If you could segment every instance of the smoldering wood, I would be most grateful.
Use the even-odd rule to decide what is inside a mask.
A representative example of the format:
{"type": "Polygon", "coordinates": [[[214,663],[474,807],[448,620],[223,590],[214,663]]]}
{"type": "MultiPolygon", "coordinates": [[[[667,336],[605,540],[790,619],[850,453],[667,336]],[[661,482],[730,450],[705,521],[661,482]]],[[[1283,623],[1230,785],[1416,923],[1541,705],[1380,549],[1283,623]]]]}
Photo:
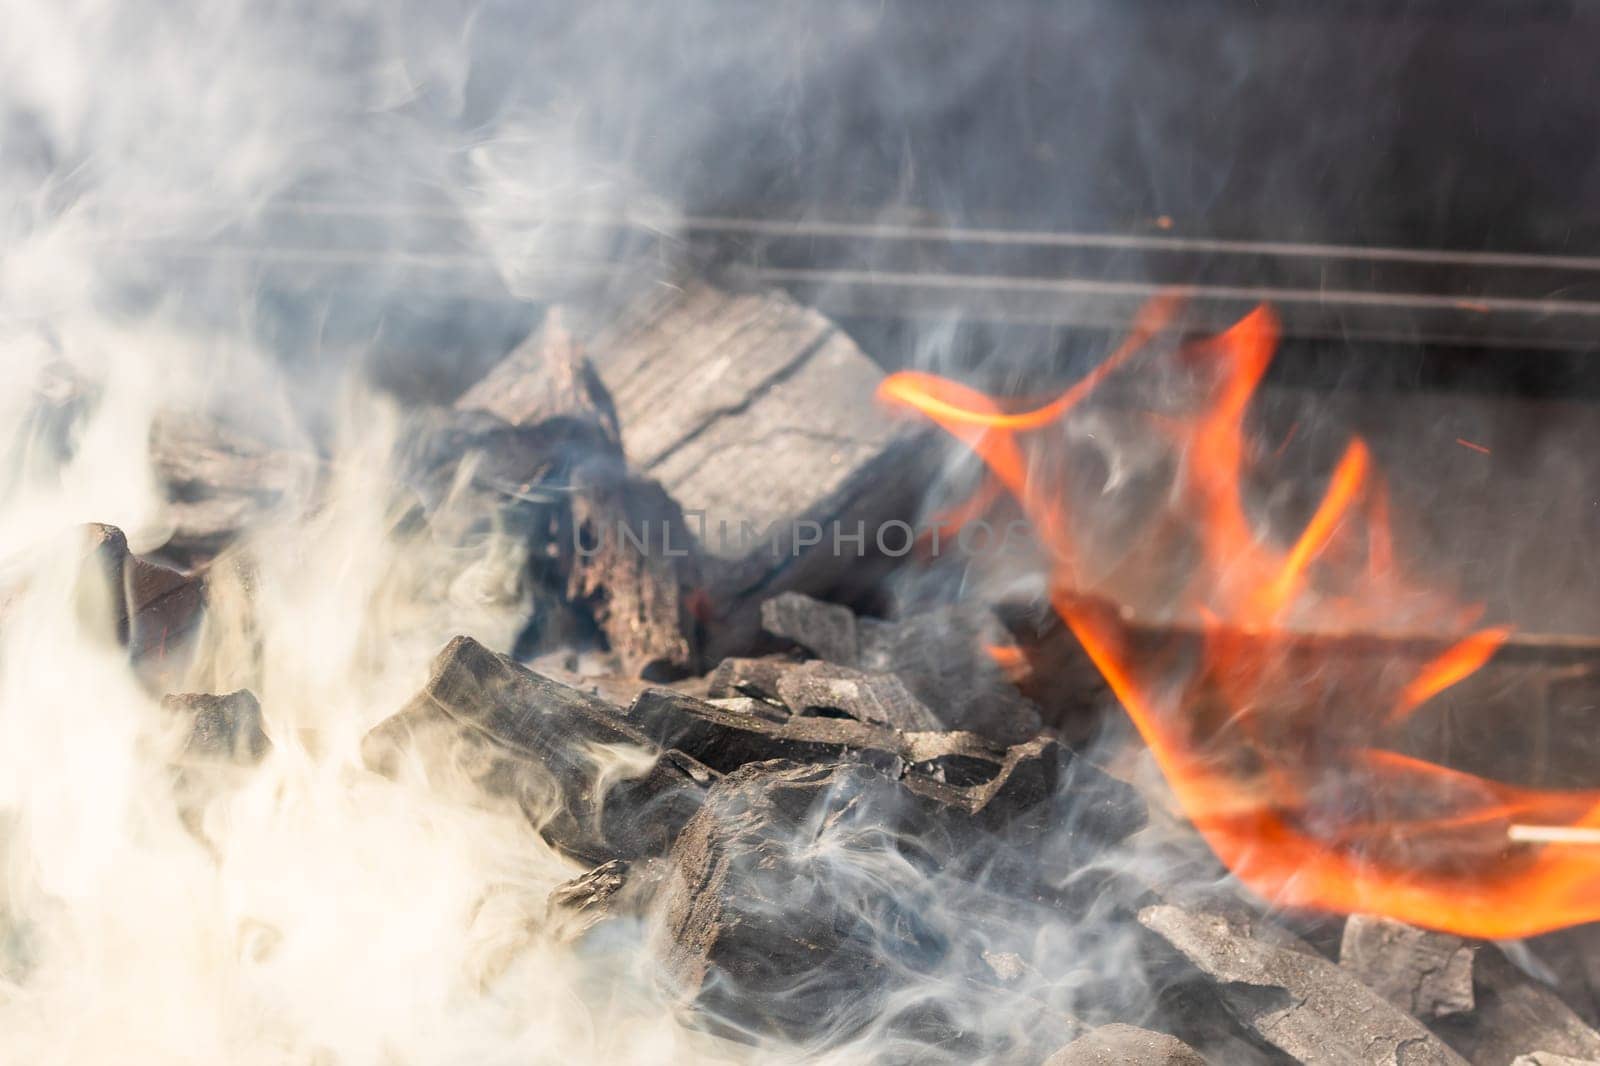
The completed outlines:
{"type": "Polygon", "coordinates": [[[1113,1023],[1096,1028],[1050,1056],[1043,1066],[1206,1066],[1206,1060],[1196,1051],[1174,1036],[1119,1023],[1113,1023]]]}
{"type": "Polygon", "coordinates": [[[546,679],[464,637],[455,638],[436,659],[427,686],[400,712],[368,735],[362,752],[370,766],[393,774],[407,751],[464,742],[466,749],[446,752],[448,762],[475,767],[474,776],[492,793],[514,797],[549,843],[569,854],[596,864],[615,858],[635,858],[664,851],[717,775],[682,752],[663,751],[601,699],[546,679]]]}
{"type": "Polygon", "coordinates": [[[759,658],[726,658],[711,672],[707,689],[707,696],[716,699],[742,697],[759,699],[777,706],[784,706],[777,690],[779,678],[796,664],[793,660],[776,656],[759,658]]]}
{"type": "Polygon", "coordinates": [[[162,699],[163,709],[187,724],[185,741],[178,757],[182,761],[219,761],[247,765],[260,763],[272,746],[264,730],[260,703],[248,689],[221,695],[193,693],[169,694],[162,699]]]}
{"type": "Polygon", "coordinates": [[[1164,902],[1141,910],[1138,920],[1217,984],[1219,996],[1238,1020],[1293,1058],[1310,1066],[1348,1066],[1357,1062],[1373,1066],[1465,1066],[1465,1060],[1418,1021],[1370,989],[1353,974],[1328,961],[1298,939],[1257,917],[1216,907],[1192,908],[1164,902]]]}
{"type": "Polygon", "coordinates": [[[1446,1015],[1471,1011],[1475,1005],[1473,986],[1474,959],[1480,945],[1455,936],[1423,930],[1380,916],[1354,915],[1346,920],[1338,962],[1394,1005],[1428,1023],[1446,1015]]]}
{"type": "Polygon", "coordinates": [[[883,521],[912,518],[919,480],[912,472],[932,438],[924,426],[886,419],[873,398],[883,374],[853,342],[825,318],[778,293],[729,294],[695,281],[676,287],[659,287],[630,306],[592,340],[593,358],[616,403],[627,457],[638,470],[659,481],[687,512],[702,514],[712,657],[743,653],[759,631],[756,616],[760,600],[786,590],[823,591],[862,567],[883,521]],[[831,530],[853,537],[858,521],[866,531],[864,545],[843,542],[835,552],[831,530]],[[819,543],[808,543],[808,521],[825,530],[819,543]]]}
{"type": "Polygon", "coordinates": [[[847,760],[868,764],[894,777],[951,828],[1026,850],[1037,876],[1056,876],[1143,827],[1147,811],[1138,791],[1044,736],[1001,750],[973,734],[957,732],[902,733],[849,719],[791,716],[777,720],[733,710],[666,690],[644,692],[627,711],[628,721],[659,746],[681,750],[722,773],[732,773],[745,765],[774,759],[813,763],[847,760]]]}
{"type": "MultiPolygon", "coordinates": [[[[721,1028],[738,1033],[778,1033],[794,1039],[815,1039],[819,1031],[847,1038],[877,1016],[891,981],[896,958],[928,949],[918,943],[914,930],[903,942],[886,943],[872,917],[873,902],[861,885],[838,875],[839,865],[806,861],[802,850],[833,817],[859,822],[861,810],[869,807],[885,827],[898,821],[899,807],[891,782],[862,765],[769,764],[744,767],[723,781],[675,842],[659,908],[662,926],[655,953],[677,994],[721,1028]]],[[[867,846],[892,847],[893,837],[878,830],[867,846]]]]}

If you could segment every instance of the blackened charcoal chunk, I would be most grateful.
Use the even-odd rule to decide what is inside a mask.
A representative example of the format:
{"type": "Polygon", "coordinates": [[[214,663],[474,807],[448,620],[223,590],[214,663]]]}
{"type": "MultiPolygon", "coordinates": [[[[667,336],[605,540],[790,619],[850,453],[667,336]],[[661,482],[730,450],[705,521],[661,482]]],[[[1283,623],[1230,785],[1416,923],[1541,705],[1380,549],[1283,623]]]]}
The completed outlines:
{"type": "Polygon", "coordinates": [[[1419,929],[1385,917],[1353,914],[1344,926],[1339,963],[1392,1003],[1424,1021],[1473,1010],[1475,1003],[1473,988],[1474,959],[1480,945],[1455,936],[1419,929]]]}
{"type": "Polygon", "coordinates": [[[796,664],[791,661],[773,658],[726,658],[720,663],[711,675],[708,687],[709,698],[720,699],[745,696],[777,704],[781,703],[778,688],[779,679],[796,664]]]}
{"type": "Polygon", "coordinates": [[[855,666],[859,653],[859,642],[856,617],[849,608],[815,599],[800,593],[788,592],[767,600],[761,606],[761,625],[766,632],[798,645],[822,660],[845,666],[855,666]]]}
{"type": "Polygon", "coordinates": [[[1190,908],[1168,903],[1140,910],[1139,920],[1214,982],[1220,998],[1240,1022],[1295,1060],[1313,1066],[1466,1066],[1466,1061],[1413,1017],[1365,986],[1356,976],[1327,960],[1291,934],[1256,917],[1228,908],[1205,906],[1190,908]]]}
{"type": "Polygon", "coordinates": [[[673,847],[657,907],[660,923],[655,952],[673,989],[715,1028],[737,1034],[776,1034],[795,1040],[843,1040],[881,1016],[889,993],[901,973],[936,969],[949,951],[949,943],[923,920],[929,863],[901,850],[917,836],[908,826],[906,796],[891,780],[862,764],[810,765],[776,762],[748,766],[720,781],[673,847]]]}
{"type": "Polygon", "coordinates": [[[454,764],[474,766],[473,776],[492,794],[514,796],[548,842],[569,854],[594,863],[661,852],[698,805],[703,791],[715,775],[681,752],[663,752],[604,700],[545,678],[465,637],[457,637],[435,660],[432,678],[406,708],[370,733],[363,748],[368,764],[392,772],[405,750],[436,748],[454,764]]]}
{"type": "Polygon", "coordinates": [[[199,694],[172,694],[163,698],[163,708],[189,721],[186,743],[179,757],[181,761],[196,760],[252,764],[260,762],[272,746],[262,727],[261,708],[255,696],[246,689],[223,695],[199,694]]]}
{"type": "Polygon", "coordinates": [[[1044,1066],[1206,1066],[1205,1060],[1195,1050],[1173,1036],[1122,1024],[1109,1024],[1095,1029],[1058,1051],[1047,1060],[1044,1066]]]}
{"type": "Polygon", "coordinates": [[[943,727],[939,719],[892,674],[872,674],[827,662],[811,662],[797,665],[781,673],[776,682],[779,697],[795,714],[812,715],[833,713],[867,723],[909,732],[936,731],[943,727]]]}
{"type": "Polygon", "coordinates": [[[1339,961],[1387,999],[1431,1023],[1433,1029],[1471,1062],[1504,1066],[1521,1056],[1542,1053],[1600,1062],[1600,1037],[1552,989],[1515,967],[1496,946],[1417,928],[1387,918],[1355,915],[1347,923],[1339,961]]]}
{"type": "Polygon", "coordinates": [[[977,604],[962,604],[926,611],[898,622],[861,621],[860,628],[861,653],[856,665],[866,670],[896,674],[916,697],[939,715],[947,728],[969,730],[1007,745],[1037,735],[1042,725],[1037,709],[1018,693],[987,649],[1009,643],[1010,637],[996,616],[987,608],[977,604]]]}

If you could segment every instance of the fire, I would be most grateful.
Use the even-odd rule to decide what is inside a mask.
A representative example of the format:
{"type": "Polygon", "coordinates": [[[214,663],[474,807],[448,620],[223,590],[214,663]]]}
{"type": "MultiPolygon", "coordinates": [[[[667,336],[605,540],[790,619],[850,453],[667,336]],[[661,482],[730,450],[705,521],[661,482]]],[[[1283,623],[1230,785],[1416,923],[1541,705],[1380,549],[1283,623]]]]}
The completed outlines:
{"type": "MultiPolygon", "coordinates": [[[[1388,491],[1365,441],[1351,439],[1309,516],[1292,539],[1275,536],[1250,501],[1261,463],[1245,419],[1277,345],[1277,320],[1262,306],[1213,339],[1160,351],[1151,342],[1173,321],[1180,300],[1169,295],[1140,313],[1128,340],[1081,380],[1050,402],[1018,411],[983,393],[932,375],[904,372],[885,380],[879,398],[924,414],[982,457],[996,487],[1017,499],[1049,554],[1052,605],[1089,655],[1143,737],[1187,817],[1230,870],[1255,892],[1279,905],[1379,914],[1464,935],[1509,939],[1600,919],[1600,848],[1558,841],[1600,828],[1600,792],[1517,788],[1393,751],[1395,728],[1487,663],[1512,635],[1504,626],[1474,628],[1483,611],[1408,581],[1395,562],[1388,491]],[[1113,375],[1146,359],[1158,370],[1131,384],[1178,381],[1181,396],[1135,406],[1150,434],[1164,443],[1168,479],[1140,507],[1133,547],[1084,499],[1079,470],[1083,437],[1066,431],[1113,375]],[[1453,635],[1405,676],[1339,650],[1348,633],[1393,633],[1398,621],[1453,635]],[[1140,626],[1129,601],[1160,602],[1164,626],[1140,626]],[[1550,828],[1537,844],[1510,830],[1514,822],[1550,828]]],[[[993,501],[987,489],[974,504],[948,512],[960,520],[993,501]]]]}

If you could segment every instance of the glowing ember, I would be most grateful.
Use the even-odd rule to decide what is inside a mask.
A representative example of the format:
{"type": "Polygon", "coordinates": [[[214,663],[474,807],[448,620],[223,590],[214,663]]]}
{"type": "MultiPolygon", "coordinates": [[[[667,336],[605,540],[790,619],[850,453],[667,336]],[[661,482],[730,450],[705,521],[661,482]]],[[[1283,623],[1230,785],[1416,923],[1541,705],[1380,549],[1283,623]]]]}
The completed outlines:
{"type": "Polygon", "coordinates": [[[1019,412],[962,385],[922,373],[898,373],[882,384],[881,399],[921,412],[979,454],[997,482],[1022,505],[1050,556],[1052,601],[1137,726],[1185,812],[1222,861],[1250,888],[1281,905],[1376,913],[1465,935],[1507,939],[1600,919],[1600,848],[1584,847],[1600,828],[1600,791],[1542,791],[1506,785],[1384,749],[1386,731],[1427,709],[1428,702],[1482,667],[1508,639],[1507,627],[1472,629],[1482,611],[1407,582],[1396,567],[1390,533],[1388,492],[1364,441],[1352,439],[1300,533],[1285,545],[1247,502],[1257,466],[1245,416],[1277,345],[1276,320],[1264,306],[1213,339],[1169,352],[1147,350],[1177,309],[1169,296],[1143,311],[1129,340],[1082,380],[1049,403],[1019,412]],[[1086,400],[1118,369],[1143,359],[1166,361],[1148,379],[1189,385],[1188,402],[1146,405],[1151,433],[1170,443],[1168,491],[1148,493],[1133,537],[1107,532],[1110,482],[1103,511],[1082,502],[1083,437],[1070,431],[1086,400]],[[1330,632],[1392,632],[1401,619],[1454,635],[1439,654],[1402,677],[1362,656],[1340,655],[1330,632]],[[1174,624],[1155,642],[1111,604],[1149,598],[1154,588],[1174,624]]]}

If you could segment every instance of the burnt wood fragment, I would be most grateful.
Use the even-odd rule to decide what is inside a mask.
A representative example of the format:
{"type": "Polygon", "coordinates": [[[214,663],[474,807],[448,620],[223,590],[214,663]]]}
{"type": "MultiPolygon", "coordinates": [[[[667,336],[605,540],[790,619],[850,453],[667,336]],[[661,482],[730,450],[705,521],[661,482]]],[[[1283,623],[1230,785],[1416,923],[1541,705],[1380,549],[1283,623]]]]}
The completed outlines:
{"type": "Polygon", "coordinates": [[[558,886],[548,895],[546,907],[546,930],[561,943],[574,943],[599,926],[614,919],[639,916],[643,914],[656,887],[665,873],[664,859],[634,861],[612,860],[558,886]]]}
{"type": "Polygon", "coordinates": [[[723,660],[710,675],[707,692],[710,698],[750,697],[781,705],[782,701],[778,693],[778,680],[796,664],[791,660],[779,658],[728,658],[723,660]]]}
{"type": "Polygon", "coordinates": [[[1356,976],[1320,956],[1302,941],[1258,918],[1217,908],[1190,908],[1168,903],[1142,909],[1138,920],[1183,955],[1197,969],[1218,983],[1218,995],[1238,1020],[1296,1060],[1311,1066],[1465,1066],[1465,1060],[1415,1019],[1364,985],[1356,976]]]}
{"type": "Polygon", "coordinates": [[[247,689],[223,695],[203,694],[170,694],[162,699],[163,709],[181,718],[189,724],[179,760],[222,761],[246,765],[259,763],[271,748],[271,742],[264,732],[259,701],[247,689]]]}
{"type": "Polygon", "coordinates": [[[466,743],[468,751],[449,751],[451,761],[478,766],[477,775],[489,791],[515,798],[548,842],[571,855],[595,863],[662,852],[695,809],[715,774],[681,752],[663,751],[603,700],[537,675],[466,637],[457,637],[437,656],[429,682],[405,709],[370,733],[363,750],[369,765],[392,772],[406,749],[466,743]]]}
{"type": "Polygon", "coordinates": [[[847,607],[822,601],[797,592],[786,592],[762,602],[760,614],[762,628],[768,633],[797,645],[822,660],[846,666],[855,666],[861,650],[855,613],[847,607]]]}
{"type": "Polygon", "coordinates": [[[867,766],[770,763],[747,766],[720,782],[673,847],[657,907],[661,919],[655,951],[671,987],[713,1026],[733,1034],[775,1033],[796,1040],[844,1040],[878,1018],[900,970],[932,970],[948,955],[948,943],[922,921],[914,905],[922,875],[901,856],[901,847],[914,846],[904,824],[911,811],[893,782],[867,766]]]}
{"type": "Polygon", "coordinates": [[[938,713],[947,728],[972,731],[1002,743],[1014,743],[1036,734],[1042,728],[1038,709],[1020,695],[987,649],[1010,644],[1010,636],[993,612],[981,604],[960,604],[923,611],[897,622],[860,621],[861,652],[856,666],[869,671],[891,673],[900,678],[911,692],[938,713]]]}
{"type": "Polygon", "coordinates": [[[827,662],[815,661],[797,665],[781,673],[776,681],[777,695],[792,712],[803,715],[832,714],[843,715],[862,722],[908,732],[940,730],[944,726],[930,709],[914,696],[894,674],[872,674],[827,662]]]}
{"type": "Polygon", "coordinates": [[[1376,917],[1356,915],[1347,924],[1339,961],[1387,999],[1430,1023],[1436,1032],[1476,1066],[1506,1066],[1519,1057],[1537,1052],[1600,1061],[1600,1037],[1551,988],[1517,968],[1497,947],[1376,917]]]}
{"type": "Polygon", "coordinates": [[[1192,1048],[1173,1036],[1123,1024],[1108,1024],[1094,1029],[1058,1051],[1047,1059],[1044,1066],[1206,1066],[1205,1059],[1192,1048]]]}
{"type": "Polygon", "coordinates": [[[1366,984],[1396,1006],[1426,1022],[1448,1015],[1471,1011],[1475,1005],[1473,986],[1474,960],[1480,945],[1451,935],[1422,930],[1391,919],[1367,915],[1355,915],[1347,919],[1340,949],[1339,964],[1356,975],[1366,984]]]}
{"type": "Polygon", "coordinates": [[[973,734],[957,732],[899,732],[848,719],[793,716],[777,720],[733,710],[665,689],[644,692],[627,711],[628,721],[658,746],[682,750],[715,770],[729,774],[747,764],[776,759],[813,763],[846,760],[869,764],[900,780],[905,788],[954,827],[977,830],[1030,846],[1029,859],[1045,871],[1055,861],[1068,868],[1143,826],[1147,809],[1135,790],[1044,736],[1001,750],[973,734]]]}
{"type": "Polygon", "coordinates": [[[108,621],[118,641],[127,647],[132,658],[159,660],[178,647],[200,622],[204,605],[204,582],[200,577],[159,565],[131,553],[124,533],[112,525],[92,524],[85,528],[88,569],[84,575],[93,585],[80,585],[79,605],[92,614],[106,615],[105,593],[109,593],[109,617],[85,618],[93,625],[108,621]]]}

